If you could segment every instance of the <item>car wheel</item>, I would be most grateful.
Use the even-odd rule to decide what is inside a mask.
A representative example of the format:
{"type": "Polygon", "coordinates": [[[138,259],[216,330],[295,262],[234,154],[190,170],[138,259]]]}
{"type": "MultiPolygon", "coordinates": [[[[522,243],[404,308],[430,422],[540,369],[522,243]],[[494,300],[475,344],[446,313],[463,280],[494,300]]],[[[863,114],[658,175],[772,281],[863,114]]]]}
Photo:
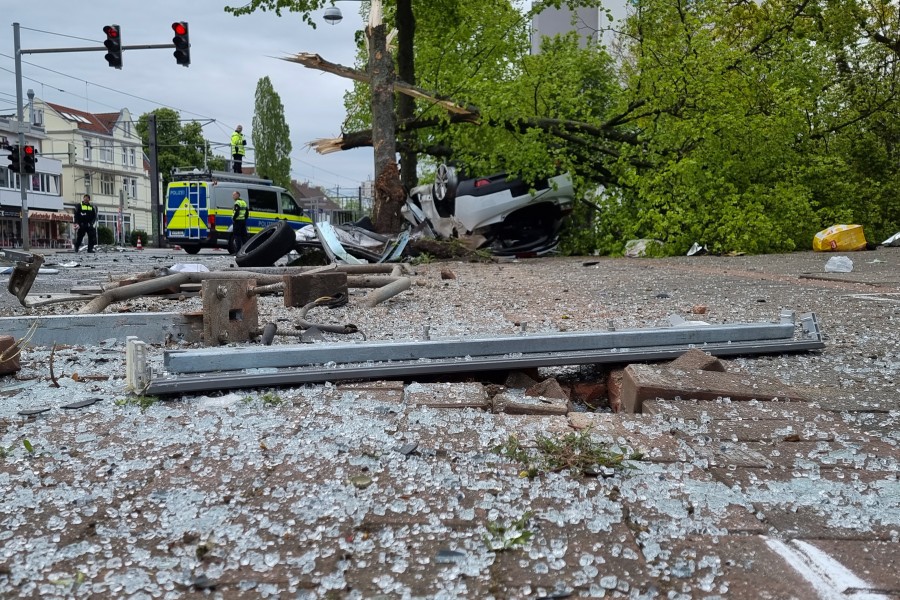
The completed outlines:
{"type": "Polygon", "coordinates": [[[442,163],[437,169],[433,186],[433,197],[437,202],[453,200],[457,188],[458,180],[455,168],[442,163]]]}
{"type": "Polygon", "coordinates": [[[238,266],[247,267],[255,267],[272,266],[279,259],[288,253],[296,245],[296,235],[292,227],[285,221],[279,221],[266,227],[249,239],[237,252],[235,260],[238,266]]]}
{"type": "Polygon", "coordinates": [[[201,249],[199,245],[184,245],[186,246],[182,246],[183,250],[188,254],[191,255],[195,255],[199,253],[200,249],[201,249]]]}

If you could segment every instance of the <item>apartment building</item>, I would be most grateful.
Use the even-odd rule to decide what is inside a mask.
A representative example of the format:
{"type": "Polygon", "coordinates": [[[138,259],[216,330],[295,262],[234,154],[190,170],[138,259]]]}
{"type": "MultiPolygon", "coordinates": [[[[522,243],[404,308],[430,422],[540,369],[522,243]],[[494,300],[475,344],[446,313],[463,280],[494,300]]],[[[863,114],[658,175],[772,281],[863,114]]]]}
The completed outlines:
{"type": "Polygon", "coordinates": [[[92,113],[36,99],[31,107],[34,122],[39,123],[45,131],[44,152],[64,157],[62,167],[62,194],[65,207],[72,213],[84,194],[90,194],[98,213],[98,226],[109,227],[116,235],[117,241],[128,240],[131,230],[151,231],[150,186],[149,167],[143,153],[141,141],[130,112],[126,109],[110,113],[92,113]]]}
{"type": "Polygon", "coordinates": [[[24,181],[26,192],[26,204],[28,208],[28,230],[27,239],[32,247],[65,247],[71,238],[73,215],[65,210],[61,193],[62,163],[58,158],[42,154],[46,145],[47,137],[42,127],[33,126],[25,134],[25,144],[33,146],[41,153],[38,157],[35,174],[23,176],[9,169],[9,148],[19,144],[18,131],[18,120],[15,114],[0,115],[0,247],[13,248],[23,246],[26,236],[22,229],[22,202],[20,186],[24,181]]]}

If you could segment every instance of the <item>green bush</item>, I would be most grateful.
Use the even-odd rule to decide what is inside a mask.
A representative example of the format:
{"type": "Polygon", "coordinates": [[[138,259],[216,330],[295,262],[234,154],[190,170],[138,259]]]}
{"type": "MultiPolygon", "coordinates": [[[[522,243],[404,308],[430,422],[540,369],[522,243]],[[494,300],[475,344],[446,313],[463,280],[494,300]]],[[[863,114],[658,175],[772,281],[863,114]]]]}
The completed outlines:
{"type": "Polygon", "coordinates": [[[115,237],[112,229],[104,226],[97,227],[98,243],[102,245],[111,245],[115,243],[115,237]]]}
{"type": "Polygon", "coordinates": [[[149,239],[148,235],[145,231],[141,230],[133,230],[130,234],[129,242],[131,246],[137,246],[137,238],[140,237],[142,242],[142,246],[147,244],[149,239]]]}

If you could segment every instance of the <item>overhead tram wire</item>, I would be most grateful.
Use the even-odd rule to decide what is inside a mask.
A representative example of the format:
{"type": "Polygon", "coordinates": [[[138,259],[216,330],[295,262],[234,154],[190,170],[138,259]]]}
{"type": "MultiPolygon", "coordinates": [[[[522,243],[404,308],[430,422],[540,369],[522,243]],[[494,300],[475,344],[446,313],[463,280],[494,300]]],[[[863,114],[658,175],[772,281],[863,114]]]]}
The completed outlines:
{"type": "MultiPolygon", "coordinates": [[[[25,64],[89,85],[139,100],[163,108],[168,108],[172,110],[210,120],[228,137],[229,132],[220,121],[212,117],[165,104],[151,99],[121,91],[121,90],[105,86],[27,61],[21,61],[25,64]]],[[[115,111],[121,110],[121,107],[108,104],[64,90],[48,83],[23,75],[23,78],[36,83],[83,100],[109,108],[115,111]]],[[[328,170],[291,155],[291,159],[316,170],[346,181],[360,183],[355,179],[328,170]]],[[[0,52],[0,57],[15,59],[11,56],[0,52]]],[[[0,70],[14,73],[14,71],[0,66],[0,70]]],[[[54,34],[66,37],[76,37],[62,34],[54,34]]],[[[84,38],[74,38],[89,41],[97,41],[84,38]]],[[[136,126],[136,122],[132,119],[132,124],[136,126]]],[[[336,186],[337,182],[331,181],[336,186]]],[[[43,32],[52,34],[52,32],[43,32]]]]}
{"type": "MultiPolygon", "coordinates": [[[[83,79],[24,60],[21,63],[48,71],[55,74],[72,79],[76,81],[97,87],[104,90],[113,92],[136,99],[164,108],[169,108],[176,111],[187,114],[194,115],[198,117],[214,120],[216,119],[209,116],[172,106],[150,99],[125,92],[118,89],[106,86],[87,80],[83,79]]],[[[14,60],[14,57],[0,52],[0,56],[14,60]]],[[[24,79],[28,79],[44,85],[49,85],[34,79],[23,76],[24,79]]],[[[14,73],[15,72],[1,67],[0,68],[9,72],[14,73]]],[[[99,103],[105,106],[110,106],[105,104],[99,103]]]]}

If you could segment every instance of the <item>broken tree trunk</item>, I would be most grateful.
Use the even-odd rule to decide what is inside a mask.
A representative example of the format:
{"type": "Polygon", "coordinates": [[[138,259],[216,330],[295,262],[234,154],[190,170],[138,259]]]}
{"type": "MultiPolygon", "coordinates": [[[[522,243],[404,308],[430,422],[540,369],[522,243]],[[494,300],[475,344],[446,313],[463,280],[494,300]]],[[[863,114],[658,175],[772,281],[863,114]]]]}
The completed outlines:
{"type": "Polygon", "coordinates": [[[401,184],[399,171],[396,162],[396,125],[394,107],[393,81],[395,80],[393,59],[387,49],[387,29],[383,23],[376,22],[374,17],[368,28],[370,46],[369,71],[371,76],[372,112],[372,130],[376,177],[375,178],[373,221],[375,232],[386,234],[393,233],[401,229],[403,222],[400,210],[406,195],[401,184]]]}

